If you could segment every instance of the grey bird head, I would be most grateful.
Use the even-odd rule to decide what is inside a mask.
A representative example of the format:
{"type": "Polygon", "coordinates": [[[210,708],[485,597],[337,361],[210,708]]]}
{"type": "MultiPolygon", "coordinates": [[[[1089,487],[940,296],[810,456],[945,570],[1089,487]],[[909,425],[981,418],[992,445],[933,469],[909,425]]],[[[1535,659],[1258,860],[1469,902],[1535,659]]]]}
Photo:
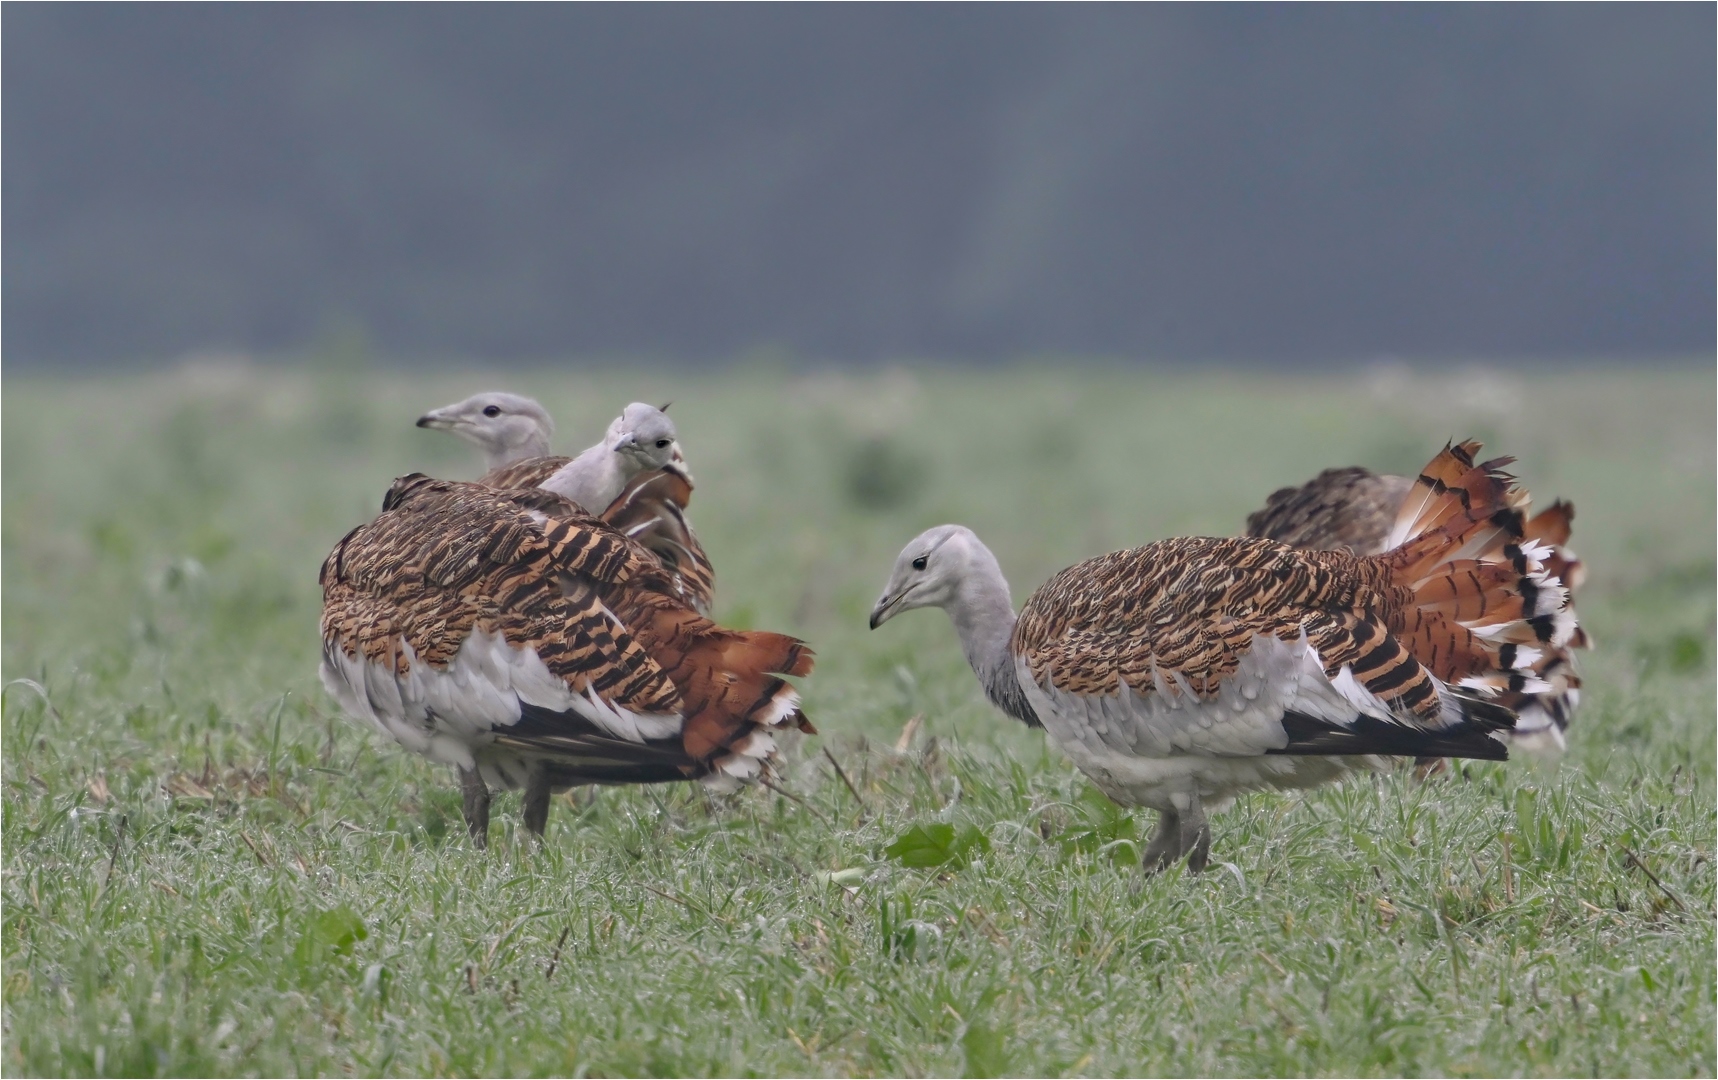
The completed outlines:
{"type": "Polygon", "coordinates": [[[430,411],[418,419],[417,426],[449,432],[485,450],[493,464],[547,454],[553,431],[553,422],[544,408],[533,399],[505,392],[487,392],[474,395],[460,402],[430,411]]]}
{"type": "Polygon", "coordinates": [[[869,626],[874,629],[901,612],[924,607],[947,607],[954,602],[961,584],[981,561],[994,559],[971,530],[963,526],[950,524],[933,527],[909,542],[898,555],[886,586],[873,608],[869,626]]]}
{"type": "Polygon", "coordinates": [[[632,470],[639,472],[661,468],[672,462],[684,463],[674,423],[662,410],[644,403],[635,402],[627,406],[608,428],[605,444],[613,451],[626,457],[632,470]]]}

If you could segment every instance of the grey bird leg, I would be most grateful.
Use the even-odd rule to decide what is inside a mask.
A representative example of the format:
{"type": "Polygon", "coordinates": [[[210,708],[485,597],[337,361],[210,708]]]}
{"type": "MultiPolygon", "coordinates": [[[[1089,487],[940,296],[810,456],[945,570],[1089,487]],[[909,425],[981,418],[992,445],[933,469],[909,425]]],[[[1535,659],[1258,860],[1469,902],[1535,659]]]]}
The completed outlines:
{"type": "Polygon", "coordinates": [[[1159,872],[1171,865],[1183,853],[1180,846],[1182,834],[1179,817],[1173,810],[1161,810],[1159,814],[1158,826],[1142,857],[1142,869],[1149,874],[1159,872]]]}
{"type": "Polygon", "coordinates": [[[545,832],[551,795],[549,779],[546,771],[540,768],[534,768],[530,770],[523,798],[522,810],[524,827],[541,840],[545,832]]]}
{"type": "Polygon", "coordinates": [[[470,835],[478,848],[486,848],[491,796],[477,769],[458,768],[463,796],[463,814],[470,835]]]}
{"type": "Polygon", "coordinates": [[[1189,809],[1180,815],[1179,844],[1180,852],[1188,855],[1187,863],[1189,872],[1200,873],[1207,867],[1211,835],[1209,824],[1198,795],[1193,793],[1189,809]]]}

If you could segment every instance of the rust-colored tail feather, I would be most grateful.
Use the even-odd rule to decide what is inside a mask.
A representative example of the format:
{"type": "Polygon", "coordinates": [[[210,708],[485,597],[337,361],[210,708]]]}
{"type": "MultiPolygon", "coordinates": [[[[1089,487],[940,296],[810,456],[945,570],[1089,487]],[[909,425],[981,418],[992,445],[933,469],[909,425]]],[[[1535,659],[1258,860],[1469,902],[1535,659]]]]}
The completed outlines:
{"type": "Polygon", "coordinates": [[[1570,592],[1580,589],[1585,580],[1585,568],[1577,556],[1567,548],[1571,533],[1575,510],[1573,504],[1559,499],[1550,507],[1529,519],[1524,526],[1525,539],[1549,548],[1552,552],[1544,560],[1547,571],[1559,579],[1570,592]]]}
{"type": "Polygon", "coordinates": [[[636,590],[613,599],[615,613],[672,679],[684,702],[683,746],[690,757],[703,763],[758,729],[777,729],[798,721],[797,700],[785,678],[810,674],[815,656],[807,644],[792,636],[766,631],[742,631],[723,628],[667,595],[636,590]]]}
{"type": "Polygon", "coordinates": [[[1445,683],[1485,693],[1543,693],[1554,687],[1538,674],[1554,653],[1560,655],[1579,633],[1565,580],[1557,572],[1579,563],[1560,558],[1551,545],[1566,541],[1573,507],[1561,502],[1530,520],[1526,515],[1531,499],[1505,471],[1508,457],[1475,464],[1478,442],[1447,446],[1418,476],[1391,533],[1392,548],[1378,557],[1393,584],[1408,589],[1412,602],[1398,614],[1398,636],[1420,662],[1445,683]]]}

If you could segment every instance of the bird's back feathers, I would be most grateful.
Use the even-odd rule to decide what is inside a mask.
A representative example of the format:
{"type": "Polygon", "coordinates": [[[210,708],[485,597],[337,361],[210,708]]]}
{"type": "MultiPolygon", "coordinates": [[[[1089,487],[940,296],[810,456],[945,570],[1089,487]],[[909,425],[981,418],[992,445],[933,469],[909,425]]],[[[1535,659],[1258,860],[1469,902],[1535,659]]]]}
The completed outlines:
{"type": "Polygon", "coordinates": [[[1033,682],[1060,694],[1092,699],[1154,694],[1210,703],[1227,692],[1257,639],[1311,648],[1326,678],[1353,703],[1354,713],[1317,719],[1330,731],[1316,732],[1305,722],[1285,722],[1290,744],[1271,749],[1284,753],[1426,753],[1494,757],[1501,750],[1486,734],[1513,725],[1514,715],[1485,699],[1498,688],[1532,689],[1533,642],[1563,644],[1574,630],[1562,587],[1546,575],[1538,546],[1523,543],[1525,494],[1513,486],[1497,461],[1475,466],[1472,444],[1448,448],[1428,466],[1398,524],[1409,531],[1406,543],[1382,556],[1365,557],[1342,551],[1304,551],[1264,538],[1178,538],[1098,557],[1056,574],[1026,602],[1014,630],[1013,647],[1033,682]]]}
{"type": "MultiPolygon", "coordinates": [[[[650,551],[673,578],[681,598],[700,612],[708,615],[713,605],[714,569],[685,516],[694,485],[681,467],[672,463],[664,468],[644,472],[633,478],[607,508],[591,511],[650,551]]],[[[499,488],[536,488],[572,459],[561,457],[543,457],[523,461],[485,473],[478,483],[499,488]]]]}
{"type": "Polygon", "coordinates": [[[1247,518],[1245,535],[1274,539],[1294,547],[1331,550],[1348,550],[1362,555],[1382,552],[1386,537],[1412,481],[1404,477],[1375,474],[1361,467],[1327,469],[1300,488],[1282,488],[1270,495],[1264,507],[1247,518]]]}
{"type": "Polygon", "coordinates": [[[536,488],[571,461],[571,457],[559,456],[543,456],[528,458],[491,470],[479,479],[478,483],[497,488],[536,488]]]}
{"type": "Polygon", "coordinates": [[[550,762],[565,782],[637,782],[725,771],[742,779],[755,775],[770,753],[769,731],[804,720],[784,676],[805,674],[812,664],[810,649],[783,634],[722,629],[683,602],[677,580],[640,544],[560,496],[538,488],[505,489],[412,476],[396,481],[378,518],[346,535],[323,565],[325,677],[349,710],[367,715],[408,745],[432,743],[450,723],[471,746],[494,744],[550,762]],[[463,702],[482,700],[487,720],[479,724],[460,714],[463,702]]]}

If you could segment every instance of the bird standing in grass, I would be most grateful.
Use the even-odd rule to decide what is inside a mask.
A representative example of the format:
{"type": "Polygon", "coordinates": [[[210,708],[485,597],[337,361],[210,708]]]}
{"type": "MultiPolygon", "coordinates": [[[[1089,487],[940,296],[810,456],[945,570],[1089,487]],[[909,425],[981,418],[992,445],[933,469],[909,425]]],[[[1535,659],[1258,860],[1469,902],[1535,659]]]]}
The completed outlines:
{"type": "Polygon", "coordinates": [[[548,487],[630,536],[654,554],[676,581],[683,599],[707,616],[713,603],[714,569],[685,515],[694,485],[674,425],[664,410],[635,401],[610,424],[603,439],[574,458],[548,455],[554,427],[546,409],[533,399],[503,392],[485,392],[424,414],[417,426],[448,431],[484,450],[487,471],[478,483],[501,488],[548,487]]]}
{"type": "Polygon", "coordinates": [[[427,758],[455,767],[461,777],[467,826],[480,844],[486,842],[491,787],[524,789],[524,825],[536,835],[544,831],[550,793],[577,784],[649,783],[693,779],[724,789],[767,775],[776,750],[774,734],[789,727],[811,730],[785,677],[807,675],[814,659],[805,643],[782,634],[721,628],[685,602],[673,577],[641,545],[557,492],[442,481],[415,474],[394,482],[379,517],[344,536],[322,565],[322,682],[347,713],[427,758]]]}
{"type": "Polygon", "coordinates": [[[1544,648],[1565,645],[1577,630],[1564,588],[1547,569],[1550,550],[1524,536],[1527,495],[1501,471],[1509,459],[1474,464],[1477,442],[1448,447],[1418,477],[1380,556],[1305,550],[1259,538],[1178,538],[1085,561],[1056,574],[1015,613],[998,561],[970,530],[953,524],[930,529],[903,548],[870,618],[873,629],[906,609],[941,606],[951,617],[969,662],[994,705],[1048,734],[1104,793],[1121,804],[1154,807],[1161,819],[1142,861],[1157,870],[1185,856],[1194,871],[1207,864],[1210,839],[1207,816],[1246,790],[1314,786],[1395,755],[1506,759],[1508,750],[1493,736],[1514,726],[1515,714],[1492,700],[1501,691],[1543,692],[1547,687],[1531,670],[1544,648]]]}
{"type": "MultiPolygon", "coordinates": [[[[1265,506],[1247,517],[1246,535],[1277,540],[1299,549],[1346,550],[1358,555],[1374,555],[1384,552],[1390,529],[1415,481],[1405,477],[1374,473],[1362,467],[1329,468],[1299,488],[1282,488],[1270,495],[1265,506]]],[[[1589,637],[1578,627],[1567,644],[1545,647],[1533,671],[1549,688],[1539,693],[1506,692],[1498,701],[1518,714],[1517,726],[1507,735],[1515,745],[1564,749],[1566,732],[1579,702],[1581,682],[1571,650],[1589,647],[1589,637]]],[[[1585,567],[1567,546],[1574,516],[1574,505],[1560,500],[1524,523],[1524,538],[1552,549],[1545,567],[1573,595],[1585,579],[1585,567]]]]}

